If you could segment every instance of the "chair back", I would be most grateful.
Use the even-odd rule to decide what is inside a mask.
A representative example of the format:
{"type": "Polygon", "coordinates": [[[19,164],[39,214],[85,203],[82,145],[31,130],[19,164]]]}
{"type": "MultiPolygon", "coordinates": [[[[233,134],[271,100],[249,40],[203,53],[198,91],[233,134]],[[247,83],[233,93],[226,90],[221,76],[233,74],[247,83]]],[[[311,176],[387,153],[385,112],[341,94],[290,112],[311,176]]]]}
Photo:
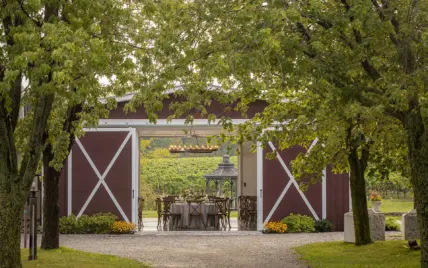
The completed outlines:
{"type": "Polygon", "coordinates": [[[208,200],[211,202],[212,202],[218,197],[214,196],[208,196],[208,200]]]}
{"type": "Polygon", "coordinates": [[[192,216],[198,216],[202,215],[202,205],[203,201],[199,199],[194,199],[196,200],[187,200],[187,201],[189,208],[189,215],[192,216]]]}
{"type": "Polygon", "coordinates": [[[139,208],[143,208],[145,200],[144,197],[139,197],[138,200],[139,208]]]}
{"type": "Polygon", "coordinates": [[[162,199],[158,198],[156,200],[156,206],[158,215],[162,213],[163,214],[170,214],[171,212],[171,206],[175,201],[176,200],[172,199],[165,198],[161,200],[162,199]]]}
{"type": "Polygon", "coordinates": [[[251,212],[253,212],[257,210],[257,197],[253,196],[251,196],[247,198],[247,210],[251,212]]]}
{"type": "Polygon", "coordinates": [[[228,214],[227,213],[227,211],[228,199],[221,199],[219,198],[214,200],[215,205],[215,209],[217,213],[224,215],[228,214]]]}

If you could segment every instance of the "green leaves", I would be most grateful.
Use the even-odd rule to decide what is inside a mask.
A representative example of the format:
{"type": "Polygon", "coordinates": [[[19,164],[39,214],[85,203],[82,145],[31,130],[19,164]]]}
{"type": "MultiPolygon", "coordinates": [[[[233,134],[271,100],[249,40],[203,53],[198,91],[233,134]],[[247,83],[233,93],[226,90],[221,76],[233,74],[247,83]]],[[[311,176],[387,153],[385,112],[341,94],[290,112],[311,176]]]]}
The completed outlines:
{"type": "MultiPolygon", "coordinates": [[[[371,160],[375,166],[381,163],[376,154],[379,150],[384,152],[385,158],[400,158],[407,151],[399,146],[391,146],[403,142],[403,132],[397,115],[408,108],[409,92],[417,92],[421,104],[425,104],[425,88],[426,77],[424,56],[427,50],[426,42],[420,42],[424,37],[426,16],[418,16],[413,25],[405,19],[409,7],[407,1],[397,1],[379,9],[371,1],[324,1],[314,0],[305,2],[297,1],[284,3],[280,1],[254,1],[246,4],[240,1],[154,2],[147,6],[151,22],[157,26],[155,31],[150,33],[153,39],[152,51],[156,56],[152,59],[157,62],[164,86],[142,88],[137,94],[144,97],[144,104],[159,99],[153,92],[162,94],[171,82],[182,85],[178,94],[182,103],[173,103],[170,107],[175,113],[172,117],[184,115],[195,108],[205,112],[204,106],[211,105],[211,99],[234,104],[235,109],[245,114],[252,102],[265,101],[267,105],[263,112],[236,128],[225,117],[215,116],[227,131],[237,130],[236,142],[241,143],[246,140],[266,142],[276,140],[281,150],[297,144],[307,148],[316,137],[320,141],[308,157],[298,156],[293,167],[296,177],[304,177],[308,174],[318,174],[329,162],[335,172],[347,172],[347,158],[351,144],[369,148],[373,154],[371,160]],[[403,58],[415,54],[414,72],[407,72],[403,58]],[[208,89],[212,84],[220,85],[227,93],[208,89]],[[420,39],[414,35],[415,24],[420,30],[420,39]],[[404,51],[411,51],[410,55],[403,55],[404,51]],[[355,141],[350,143],[347,137],[355,141]],[[391,130],[398,135],[391,135],[391,130]],[[393,38],[401,38],[400,42],[393,38]]],[[[428,14],[428,7],[424,5],[418,10],[419,14],[428,14]]],[[[214,119],[213,115],[207,115],[210,120],[214,119]]]]}

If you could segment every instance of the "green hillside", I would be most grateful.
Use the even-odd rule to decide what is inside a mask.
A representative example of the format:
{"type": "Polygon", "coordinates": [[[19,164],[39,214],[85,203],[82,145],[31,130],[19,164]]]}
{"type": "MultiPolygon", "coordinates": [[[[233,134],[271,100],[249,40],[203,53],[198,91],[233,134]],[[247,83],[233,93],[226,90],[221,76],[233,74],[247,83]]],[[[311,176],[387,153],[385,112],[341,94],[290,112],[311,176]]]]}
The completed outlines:
{"type": "MultiPolygon", "coordinates": [[[[142,150],[140,161],[141,166],[140,187],[140,195],[146,199],[145,209],[154,209],[154,200],[161,195],[166,195],[201,194],[205,194],[206,185],[204,175],[216,169],[218,165],[223,159],[219,156],[210,156],[207,154],[196,157],[184,157],[181,155],[170,154],[166,148],[155,148],[151,149],[147,141],[143,140],[141,143],[142,150]]],[[[231,161],[237,167],[238,160],[237,156],[232,156],[231,161]]],[[[229,191],[229,185],[225,184],[223,189],[226,195],[229,191]]],[[[214,184],[212,184],[211,189],[214,189],[214,184]]],[[[164,144],[165,147],[169,144],[164,144]]]]}

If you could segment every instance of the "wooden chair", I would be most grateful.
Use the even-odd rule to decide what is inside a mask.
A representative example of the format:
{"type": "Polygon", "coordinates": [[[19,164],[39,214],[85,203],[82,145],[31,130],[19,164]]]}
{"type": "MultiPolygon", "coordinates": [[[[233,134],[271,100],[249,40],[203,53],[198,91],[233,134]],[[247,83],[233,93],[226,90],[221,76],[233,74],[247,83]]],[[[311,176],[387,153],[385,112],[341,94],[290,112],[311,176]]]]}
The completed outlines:
{"type": "Polygon", "coordinates": [[[195,200],[189,200],[187,201],[189,208],[189,228],[191,228],[191,225],[193,218],[197,218],[201,220],[202,226],[206,228],[206,226],[204,222],[204,219],[202,211],[202,206],[203,200],[197,199],[195,200]]]}
{"type": "Polygon", "coordinates": [[[257,215],[257,197],[254,197],[252,196],[247,198],[247,220],[246,225],[247,227],[251,227],[253,224],[254,226],[256,225],[257,215]]]}
{"type": "Polygon", "coordinates": [[[173,219],[173,223],[175,222],[176,218],[180,218],[181,221],[181,213],[172,213],[171,210],[171,206],[175,201],[176,200],[170,198],[166,198],[162,199],[162,201],[160,198],[156,199],[156,204],[158,216],[158,223],[157,228],[159,229],[161,222],[162,221],[164,229],[166,228],[168,223],[171,217],[173,219]]]}
{"type": "Polygon", "coordinates": [[[219,228],[220,222],[221,222],[222,227],[225,228],[227,219],[227,209],[228,199],[219,199],[219,198],[214,200],[215,209],[213,213],[207,213],[207,225],[210,220],[214,220],[214,228],[219,228]]]}
{"type": "Polygon", "coordinates": [[[239,215],[238,220],[241,220],[245,222],[246,216],[246,196],[239,196],[238,199],[238,207],[239,215]]]}
{"type": "Polygon", "coordinates": [[[138,231],[142,231],[140,230],[144,227],[143,220],[143,213],[144,203],[145,199],[143,197],[139,197],[138,201],[139,206],[138,207],[138,231]]]}

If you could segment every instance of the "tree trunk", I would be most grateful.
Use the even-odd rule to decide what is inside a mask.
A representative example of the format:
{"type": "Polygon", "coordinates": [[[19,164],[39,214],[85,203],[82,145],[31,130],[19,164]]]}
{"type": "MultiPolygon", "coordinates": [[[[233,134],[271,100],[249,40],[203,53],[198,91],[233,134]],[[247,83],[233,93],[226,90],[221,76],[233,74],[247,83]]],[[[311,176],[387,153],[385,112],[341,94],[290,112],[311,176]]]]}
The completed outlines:
{"type": "Polygon", "coordinates": [[[20,242],[21,221],[25,202],[25,199],[20,196],[20,194],[16,194],[16,190],[9,193],[2,192],[0,195],[0,239],[1,237],[0,246],[0,268],[10,268],[21,267],[20,242]]]}
{"type": "Polygon", "coordinates": [[[350,167],[350,178],[351,188],[353,217],[354,219],[355,241],[355,245],[363,245],[371,243],[370,230],[368,214],[366,194],[365,179],[364,173],[367,165],[368,155],[368,150],[363,150],[363,155],[360,160],[358,156],[357,148],[351,148],[348,159],[350,167]]]}
{"type": "MultiPolygon", "coordinates": [[[[52,145],[48,142],[43,152],[44,186],[45,194],[44,192],[43,213],[44,217],[43,224],[43,231],[41,249],[54,249],[59,248],[59,220],[60,216],[59,199],[59,183],[61,170],[57,170],[49,165],[54,158],[54,155],[52,149],[52,145]]],[[[78,115],[82,110],[82,104],[77,104],[68,108],[67,117],[63,125],[63,131],[69,134],[69,145],[67,149],[67,156],[69,153],[74,143],[75,136],[72,127],[74,122],[78,120],[78,115]]],[[[46,133],[45,140],[49,137],[46,133]]]]}
{"type": "Polygon", "coordinates": [[[43,183],[44,189],[43,212],[43,232],[41,246],[42,249],[54,249],[59,248],[59,218],[60,214],[59,199],[59,186],[60,172],[55,169],[48,164],[53,160],[54,156],[52,152],[52,148],[49,143],[43,151],[43,166],[44,174],[43,183]]]}
{"type": "Polygon", "coordinates": [[[404,124],[408,135],[408,150],[410,165],[411,177],[414,193],[414,203],[417,211],[421,240],[421,268],[428,268],[428,134],[424,126],[420,110],[416,110],[405,118],[404,124]]]}

